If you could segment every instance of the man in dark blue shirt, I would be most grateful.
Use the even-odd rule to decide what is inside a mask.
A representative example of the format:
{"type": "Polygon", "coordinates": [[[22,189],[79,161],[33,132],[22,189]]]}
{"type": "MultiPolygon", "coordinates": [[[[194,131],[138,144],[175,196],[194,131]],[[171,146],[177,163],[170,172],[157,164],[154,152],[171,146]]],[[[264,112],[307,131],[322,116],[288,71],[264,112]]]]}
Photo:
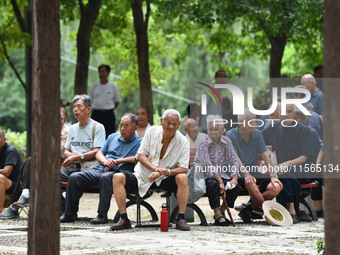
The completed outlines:
{"type": "Polygon", "coordinates": [[[129,113],[123,115],[119,126],[120,130],[120,134],[116,133],[110,135],[102,148],[96,153],[96,158],[99,163],[94,169],[87,170],[82,172],[78,172],[71,174],[67,187],[66,206],[65,212],[60,218],[60,223],[68,222],[72,222],[76,221],[78,208],[79,200],[83,193],[84,188],[93,185],[99,184],[100,198],[97,217],[91,220],[91,223],[96,224],[104,224],[108,222],[107,213],[109,209],[111,198],[113,193],[112,178],[115,173],[125,170],[133,172],[135,160],[135,156],[142,140],[142,138],[136,135],[135,132],[137,128],[138,120],[136,115],[129,113]]]}
{"type": "Polygon", "coordinates": [[[0,129],[0,213],[3,211],[4,207],[5,194],[12,194],[13,191],[20,172],[20,167],[22,166],[23,162],[19,153],[16,148],[6,143],[6,139],[4,131],[0,129]]]}
{"type": "Polygon", "coordinates": [[[262,134],[267,145],[272,145],[273,151],[276,151],[277,157],[279,179],[283,184],[283,189],[277,197],[277,201],[286,207],[292,216],[294,224],[299,221],[312,221],[311,217],[299,208],[300,183],[307,182],[310,176],[308,172],[308,164],[315,163],[316,159],[321,147],[316,135],[315,137],[309,127],[294,121],[296,112],[294,110],[294,105],[287,105],[286,110],[286,115],[281,115],[280,118],[281,122],[277,123],[272,127],[269,127],[262,131],[262,134]]]}

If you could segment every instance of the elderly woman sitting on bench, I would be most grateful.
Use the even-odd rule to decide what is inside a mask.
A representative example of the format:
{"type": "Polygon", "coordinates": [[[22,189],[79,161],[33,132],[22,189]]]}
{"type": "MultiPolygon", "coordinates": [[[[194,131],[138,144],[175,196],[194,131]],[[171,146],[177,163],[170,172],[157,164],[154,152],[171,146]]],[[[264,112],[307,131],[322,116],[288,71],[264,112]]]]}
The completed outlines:
{"type": "Polygon", "coordinates": [[[219,116],[209,115],[207,119],[208,132],[208,136],[201,140],[194,161],[196,166],[195,171],[203,171],[205,175],[206,191],[209,201],[210,206],[214,211],[215,224],[219,226],[227,226],[231,223],[226,218],[224,213],[226,208],[224,204],[220,208],[220,195],[226,191],[226,200],[229,207],[233,207],[239,192],[238,177],[238,173],[239,167],[238,158],[234,150],[231,140],[225,136],[223,136],[224,128],[223,123],[219,124],[217,120],[222,118],[219,116]],[[230,188],[226,190],[227,186],[230,188]]]}

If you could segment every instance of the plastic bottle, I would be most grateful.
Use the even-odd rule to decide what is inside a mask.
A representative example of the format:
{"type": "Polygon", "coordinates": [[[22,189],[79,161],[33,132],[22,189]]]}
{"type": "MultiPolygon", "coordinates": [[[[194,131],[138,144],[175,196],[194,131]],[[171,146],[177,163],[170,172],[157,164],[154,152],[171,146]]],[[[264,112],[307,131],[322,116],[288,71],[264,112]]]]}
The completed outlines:
{"type": "Polygon", "coordinates": [[[167,232],[168,230],[168,212],[167,205],[165,202],[162,206],[161,215],[161,231],[163,232],[167,232]]]}

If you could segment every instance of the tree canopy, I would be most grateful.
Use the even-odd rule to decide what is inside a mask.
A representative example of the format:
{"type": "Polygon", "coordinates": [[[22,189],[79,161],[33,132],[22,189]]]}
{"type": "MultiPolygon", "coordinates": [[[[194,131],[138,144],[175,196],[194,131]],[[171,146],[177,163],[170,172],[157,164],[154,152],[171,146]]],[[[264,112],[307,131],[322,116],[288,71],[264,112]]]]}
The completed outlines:
{"type": "MultiPolygon", "coordinates": [[[[148,36],[150,80],[152,87],[183,98],[189,98],[189,86],[194,78],[211,77],[217,69],[225,69],[230,77],[263,78],[278,77],[282,72],[292,77],[298,77],[307,72],[311,73],[314,66],[322,63],[322,44],[323,0],[268,0],[262,1],[254,0],[228,1],[224,2],[208,0],[194,1],[175,0],[171,1],[149,1],[151,10],[148,22],[148,36]],[[277,54],[272,53],[275,49],[277,54]]],[[[91,30],[89,66],[96,68],[100,64],[105,63],[111,66],[112,73],[118,75],[111,78],[119,86],[124,102],[117,108],[118,116],[139,106],[139,83],[138,62],[131,1],[102,0],[98,15],[91,30]]],[[[74,64],[77,60],[77,47],[76,40],[81,17],[79,1],[71,1],[61,0],[60,7],[61,37],[61,96],[70,102],[73,96],[76,69],[74,64]]],[[[0,77],[1,96],[3,97],[0,119],[0,125],[19,131],[25,130],[23,116],[25,109],[23,88],[9,67],[2,45],[0,51],[0,69],[3,70],[0,77]]],[[[9,55],[24,80],[24,56],[23,49],[31,40],[29,34],[23,32],[10,1],[4,1],[0,8],[3,14],[0,19],[1,35],[9,55]]],[[[153,92],[153,103],[156,115],[166,108],[178,108],[183,115],[188,102],[153,92]]],[[[88,88],[98,79],[96,70],[89,70],[86,83],[88,88]]],[[[29,1],[23,1],[18,5],[22,18],[29,1]]],[[[142,1],[145,15],[147,1],[142,1]]],[[[84,1],[84,5],[91,1],[84,1]]]]}

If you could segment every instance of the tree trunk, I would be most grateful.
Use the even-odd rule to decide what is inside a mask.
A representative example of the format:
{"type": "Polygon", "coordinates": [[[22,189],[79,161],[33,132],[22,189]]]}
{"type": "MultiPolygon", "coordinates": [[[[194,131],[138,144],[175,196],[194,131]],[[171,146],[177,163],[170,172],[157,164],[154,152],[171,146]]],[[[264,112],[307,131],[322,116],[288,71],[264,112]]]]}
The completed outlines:
{"type": "Polygon", "coordinates": [[[28,254],[59,254],[60,239],[59,234],[60,228],[59,224],[60,208],[60,183],[59,179],[60,165],[60,107],[60,50],[59,1],[32,0],[33,45],[32,50],[33,65],[32,116],[33,120],[32,153],[32,162],[30,188],[29,224],[28,233],[28,254]]]}
{"type": "Polygon", "coordinates": [[[287,37],[278,35],[276,36],[269,36],[270,46],[271,44],[270,55],[269,73],[271,80],[270,82],[271,88],[276,87],[280,84],[275,83],[276,78],[280,78],[281,76],[281,72],[282,60],[284,52],[285,47],[287,42],[287,37]]]}
{"type": "Polygon", "coordinates": [[[150,124],[153,124],[153,110],[152,89],[150,77],[149,64],[149,50],[147,28],[148,30],[148,23],[150,12],[150,5],[149,1],[146,1],[147,6],[147,10],[145,16],[145,21],[143,16],[142,1],[140,0],[133,0],[131,4],[133,13],[134,21],[134,26],[136,37],[136,41],[138,61],[138,66],[140,89],[140,105],[147,109],[150,124]]]}
{"type": "Polygon", "coordinates": [[[90,41],[92,29],[95,22],[98,16],[101,5],[101,0],[89,0],[87,5],[84,7],[82,0],[78,0],[81,14],[80,23],[77,35],[77,60],[75,76],[74,94],[87,94],[88,64],[89,66],[90,52],[90,41]]]}
{"type": "MultiPolygon", "coordinates": [[[[26,82],[25,82],[28,89],[26,95],[26,128],[27,134],[26,149],[27,147],[26,155],[27,157],[31,156],[32,140],[32,48],[30,45],[26,45],[25,48],[25,72],[26,82]]],[[[25,13],[25,24],[26,32],[32,35],[32,28],[31,23],[32,17],[31,4],[30,2],[27,8],[26,6],[25,13]]]]}
{"type": "MultiPolygon", "coordinates": [[[[340,30],[338,25],[340,21],[340,2],[337,0],[325,0],[324,4],[325,8],[324,19],[324,77],[326,77],[323,82],[324,86],[324,109],[325,125],[324,132],[325,154],[324,162],[326,166],[330,165],[339,166],[340,142],[340,135],[339,131],[340,119],[340,114],[338,101],[338,97],[340,93],[339,79],[333,79],[340,76],[340,58],[338,57],[340,50],[340,30]]],[[[339,171],[332,174],[327,174],[327,179],[325,179],[325,197],[324,201],[325,207],[325,254],[340,254],[339,236],[340,234],[340,186],[339,171]]]]}

